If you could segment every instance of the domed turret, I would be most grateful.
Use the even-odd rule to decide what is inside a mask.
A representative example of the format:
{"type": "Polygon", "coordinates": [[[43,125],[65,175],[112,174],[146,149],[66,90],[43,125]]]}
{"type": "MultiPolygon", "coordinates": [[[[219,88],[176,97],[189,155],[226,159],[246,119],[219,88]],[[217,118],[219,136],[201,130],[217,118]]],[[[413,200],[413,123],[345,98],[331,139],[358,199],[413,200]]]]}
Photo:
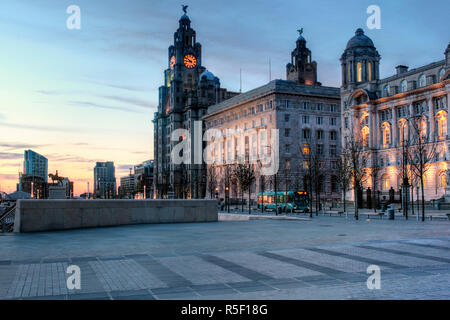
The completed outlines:
{"type": "Polygon", "coordinates": [[[345,50],[340,59],[342,68],[342,85],[344,86],[374,81],[379,79],[379,64],[380,56],[377,51],[372,40],[364,34],[364,32],[361,28],[357,28],[355,34],[348,42],[345,50]]]}
{"type": "Polygon", "coordinates": [[[358,28],[355,33],[355,36],[350,39],[347,44],[346,49],[349,49],[359,47],[374,47],[373,41],[363,33],[365,32],[360,28],[358,28]]]}
{"type": "Polygon", "coordinates": [[[200,80],[203,81],[205,80],[210,81],[215,81],[217,78],[213,73],[207,70],[205,70],[200,76],[200,80]]]}

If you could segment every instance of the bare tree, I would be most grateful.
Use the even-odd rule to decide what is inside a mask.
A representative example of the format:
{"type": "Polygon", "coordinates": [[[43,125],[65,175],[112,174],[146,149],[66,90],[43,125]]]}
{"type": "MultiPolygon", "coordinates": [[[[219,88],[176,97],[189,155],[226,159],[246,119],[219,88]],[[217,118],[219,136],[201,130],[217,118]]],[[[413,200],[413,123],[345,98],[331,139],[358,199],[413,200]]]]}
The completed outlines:
{"type": "Polygon", "coordinates": [[[421,191],[422,205],[421,209],[422,213],[422,221],[425,221],[425,209],[424,186],[424,182],[425,176],[436,156],[438,154],[437,145],[434,141],[428,141],[427,126],[425,119],[422,115],[420,115],[413,117],[411,123],[413,138],[413,143],[410,148],[409,155],[409,161],[413,174],[417,177],[421,191]]]}
{"type": "Polygon", "coordinates": [[[372,158],[370,166],[370,174],[372,181],[372,189],[373,199],[374,209],[375,213],[377,211],[378,201],[377,194],[379,175],[381,171],[381,167],[378,162],[376,158],[372,158]]]}
{"type": "Polygon", "coordinates": [[[338,173],[336,177],[340,187],[342,193],[343,199],[344,212],[346,212],[346,192],[349,190],[351,182],[352,177],[352,173],[350,163],[348,156],[348,153],[342,153],[341,157],[340,158],[337,163],[337,173],[338,173]]]}
{"type": "Polygon", "coordinates": [[[214,192],[216,190],[218,182],[218,178],[216,170],[216,167],[213,165],[208,165],[207,170],[207,181],[208,191],[212,200],[214,192]]]}
{"type": "Polygon", "coordinates": [[[358,200],[358,191],[362,186],[364,182],[366,177],[367,161],[367,156],[362,139],[359,135],[356,135],[352,133],[349,137],[346,137],[346,149],[345,151],[349,160],[353,185],[354,203],[354,215],[356,220],[358,220],[358,209],[359,205],[358,200]]]}
{"type": "Polygon", "coordinates": [[[251,212],[250,200],[251,194],[251,188],[252,184],[255,180],[255,172],[252,164],[247,161],[244,163],[239,163],[234,169],[233,173],[236,179],[239,184],[241,190],[242,210],[243,212],[243,196],[245,191],[248,191],[248,203],[249,215],[251,212]]]}
{"type": "Polygon", "coordinates": [[[278,182],[279,178],[277,173],[274,173],[271,177],[271,185],[273,186],[274,192],[275,212],[276,216],[278,213],[278,194],[277,196],[278,188],[278,182]]]}

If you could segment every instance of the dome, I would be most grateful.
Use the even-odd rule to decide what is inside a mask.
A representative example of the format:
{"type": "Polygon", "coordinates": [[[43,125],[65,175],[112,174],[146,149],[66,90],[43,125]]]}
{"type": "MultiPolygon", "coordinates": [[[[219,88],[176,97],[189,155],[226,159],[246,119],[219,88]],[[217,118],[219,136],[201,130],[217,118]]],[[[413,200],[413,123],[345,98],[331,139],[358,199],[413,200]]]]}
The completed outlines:
{"type": "Polygon", "coordinates": [[[211,72],[207,70],[205,70],[200,76],[200,80],[203,80],[203,77],[206,77],[206,80],[210,81],[214,81],[216,79],[215,75],[211,72]]]}
{"type": "Polygon", "coordinates": [[[298,41],[306,41],[305,38],[301,35],[300,35],[297,40],[298,41]]]}
{"type": "Polygon", "coordinates": [[[188,14],[183,14],[183,15],[180,19],[180,21],[185,21],[183,20],[190,21],[190,18],[186,15],[188,14]]]}
{"type": "Polygon", "coordinates": [[[364,31],[360,28],[358,28],[355,33],[355,36],[353,37],[348,41],[346,49],[348,49],[358,47],[374,47],[374,45],[371,39],[365,35],[364,36],[364,31]]]}

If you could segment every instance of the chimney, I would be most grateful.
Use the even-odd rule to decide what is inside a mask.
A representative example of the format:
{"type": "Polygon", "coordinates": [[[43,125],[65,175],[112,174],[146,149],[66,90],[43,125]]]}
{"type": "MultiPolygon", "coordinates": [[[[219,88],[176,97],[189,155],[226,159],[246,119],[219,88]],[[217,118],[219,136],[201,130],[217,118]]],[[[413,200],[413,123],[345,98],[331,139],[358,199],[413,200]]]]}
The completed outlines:
{"type": "Polygon", "coordinates": [[[408,66],[400,65],[399,65],[396,67],[397,75],[404,73],[408,71],[408,66]]]}

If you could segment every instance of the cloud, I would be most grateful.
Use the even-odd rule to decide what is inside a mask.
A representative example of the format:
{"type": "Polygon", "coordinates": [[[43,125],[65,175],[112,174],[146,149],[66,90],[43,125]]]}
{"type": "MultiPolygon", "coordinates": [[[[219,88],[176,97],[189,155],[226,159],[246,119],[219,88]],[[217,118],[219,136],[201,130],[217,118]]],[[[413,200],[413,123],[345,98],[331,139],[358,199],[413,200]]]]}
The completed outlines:
{"type": "Polygon", "coordinates": [[[99,160],[82,157],[77,155],[67,154],[51,154],[47,156],[50,161],[70,162],[83,163],[93,163],[99,161],[99,160]]]}
{"type": "Polygon", "coordinates": [[[96,103],[85,101],[69,101],[68,103],[71,105],[81,107],[90,107],[103,109],[114,110],[129,112],[136,113],[143,113],[140,111],[134,110],[129,108],[123,107],[108,106],[96,103]]]}
{"type": "Polygon", "coordinates": [[[8,152],[9,150],[22,149],[31,149],[43,147],[49,145],[38,145],[19,143],[8,143],[0,142],[0,147],[5,148],[8,152]]]}
{"type": "Polygon", "coordinates": [[[157,87],[152,87],[154,88],[148,87],[148,88],[144,86],[130,85],[111,83],[107,83],[99,81],[94,80],[90,80],[90,82],[99,85],[112,88],[135,92],[147,92],[153,90],[157,90],[157,87]]]}
{"type": "Polygon", "coordinates": [[[126,164],[122,165],[117,165],[116,168],[117,170],[122,171],[129,171],[130,168],[134,168],[135,165],[133,164],[126,164]]]}
{"type": "Polygon", "coordinates": [[[18,179],[18,174],[0,174],[0,178],[6,180],[14,180],[18,179]]]}
{"type": "Polygon", "coordinates": [[[33,130],[41,131],[62,132],[79,132],[79,129],[67,127],[48,126],[30,125],[20,124],[14,123],[10,123],[0,122],[0,126],[4,126],[12,128],[22,129],[33,130]]]}
{"type": "Polygon", "coordinates": [[[127,103],[138,107],[151,109],[156,108],[156,107],[145,101],[144,101],[137,99],[125,97],[109,95],[103,95],[101,97],[119,102],[123,103],[127,103]]]}
{"type": "Polygon", "coordinates": [[[24,157],[23,153],[16,153],[0,152],[0,159],[6,159],[10,160],[15,159],[20,159],[24,157]]]}

